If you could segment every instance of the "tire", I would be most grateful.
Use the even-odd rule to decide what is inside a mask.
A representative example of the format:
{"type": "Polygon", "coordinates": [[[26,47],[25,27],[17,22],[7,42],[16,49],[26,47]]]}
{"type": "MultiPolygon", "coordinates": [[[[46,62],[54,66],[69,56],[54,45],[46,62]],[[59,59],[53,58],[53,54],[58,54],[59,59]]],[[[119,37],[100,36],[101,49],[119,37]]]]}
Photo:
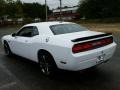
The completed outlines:
{"type": "Polygon", "coordinates": [[[4,45],[4,49],[5,55],[10,56],[12,55],[12,53],[9,46],[7,42],[5,42],[4,45]]]}
{"type": "Polygon", "coordinates": [[[42,73],[46,76],[53,76],[57,70],[57,68],[53,58],[50,54],[44,51],[40,52],[39,52],[38,56],[39,60],[39,65],[42,73]]]}

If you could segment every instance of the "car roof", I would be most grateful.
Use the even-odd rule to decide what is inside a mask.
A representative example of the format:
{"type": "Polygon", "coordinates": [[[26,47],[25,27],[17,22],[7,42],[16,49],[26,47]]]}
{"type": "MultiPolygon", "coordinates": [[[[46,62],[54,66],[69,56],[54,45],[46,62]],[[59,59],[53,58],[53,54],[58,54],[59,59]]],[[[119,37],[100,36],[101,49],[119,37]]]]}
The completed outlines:
{"type": "Polygon", "coordinates": [[[43,22],[33,23],[25,25],[26,26],[42,26],[40,25],[48,26],[61,24],[69,24],[73,22],[68,22],[58,21],[54,21],[52,22],[43,22]]]}
{"type": "Polygon", "coordinates": [[[34,23],[28,24],[22,27],[32,26],[36,26],[38,29],[39,33],[46,35],[53,35],[53,34],[49,27],[52,25],[66,24],[73,24],[70,22],[65,22],[59,21],[56,21],[52,22],[44,22],[34,23]]]}

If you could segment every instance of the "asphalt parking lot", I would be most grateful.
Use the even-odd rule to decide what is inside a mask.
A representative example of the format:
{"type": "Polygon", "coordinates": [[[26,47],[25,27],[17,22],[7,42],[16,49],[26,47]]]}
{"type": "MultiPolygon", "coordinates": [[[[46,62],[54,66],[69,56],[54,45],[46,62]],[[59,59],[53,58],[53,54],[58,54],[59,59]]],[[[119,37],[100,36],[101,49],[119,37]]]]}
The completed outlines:
{"type": "MultiPolygon", "coordinates": [[[[29,61],[23,58],[17,56],[11,57],[5,57],[2,47],[0,42],[0,90],[120,90],[120,36],[116,35],[114,37],[115,41],[118,45],[117,49],[114,56],[113,56],[109,62],[103,64],[98,66],[96,69],[92,70],[88,70],[77,72],[69,72],[65,71],[61,72],[56,76],[53,78],[48,78],[42,75],[37,64],[33,62],[29,62],[29,61]]],[[[8,34],[16,30],[18,28],[11,28],[7,27],[5,28],[0,28],[0,39],[3,35],[8,34]]]]}

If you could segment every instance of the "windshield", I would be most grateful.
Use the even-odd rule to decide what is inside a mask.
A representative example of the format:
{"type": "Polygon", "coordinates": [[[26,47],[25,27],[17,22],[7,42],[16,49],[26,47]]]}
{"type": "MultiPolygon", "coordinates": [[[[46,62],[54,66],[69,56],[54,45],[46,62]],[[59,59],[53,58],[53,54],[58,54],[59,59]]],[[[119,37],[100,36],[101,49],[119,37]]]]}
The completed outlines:
{"type": "Polygon", "coordinates": [[[83,27],[78,24],[61,24],[57,25],[54,25],[50,26],[50,28],[54,34],[55,35],[64,34],[77,32],[86,31],[87,29],[83,27]]]}

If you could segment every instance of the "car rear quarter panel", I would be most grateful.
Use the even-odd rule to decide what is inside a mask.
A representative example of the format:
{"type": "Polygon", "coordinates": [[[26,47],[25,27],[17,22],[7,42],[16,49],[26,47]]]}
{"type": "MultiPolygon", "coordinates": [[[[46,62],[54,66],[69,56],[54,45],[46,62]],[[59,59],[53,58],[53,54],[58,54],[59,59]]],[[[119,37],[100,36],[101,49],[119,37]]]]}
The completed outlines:
{"type": "Polygon", "coordinates": [[[66,65],[60,64],[59,65],[59,66],[61,69],[70,70],[76,71],[84,69],[91,67],[95,65],[97,65],[97,63],[98,57],[102,55],[101,51],[102,52],[105,54],[104,61],[105,61],[111,58],[113,55],[116,49],[116,45],[117,44],[113,43],[112,44],[99,48],[93,50],[82,52],[76,54],[72,54],[68,55],[67,59],[66,57],[67,64],[66,65]]]}

